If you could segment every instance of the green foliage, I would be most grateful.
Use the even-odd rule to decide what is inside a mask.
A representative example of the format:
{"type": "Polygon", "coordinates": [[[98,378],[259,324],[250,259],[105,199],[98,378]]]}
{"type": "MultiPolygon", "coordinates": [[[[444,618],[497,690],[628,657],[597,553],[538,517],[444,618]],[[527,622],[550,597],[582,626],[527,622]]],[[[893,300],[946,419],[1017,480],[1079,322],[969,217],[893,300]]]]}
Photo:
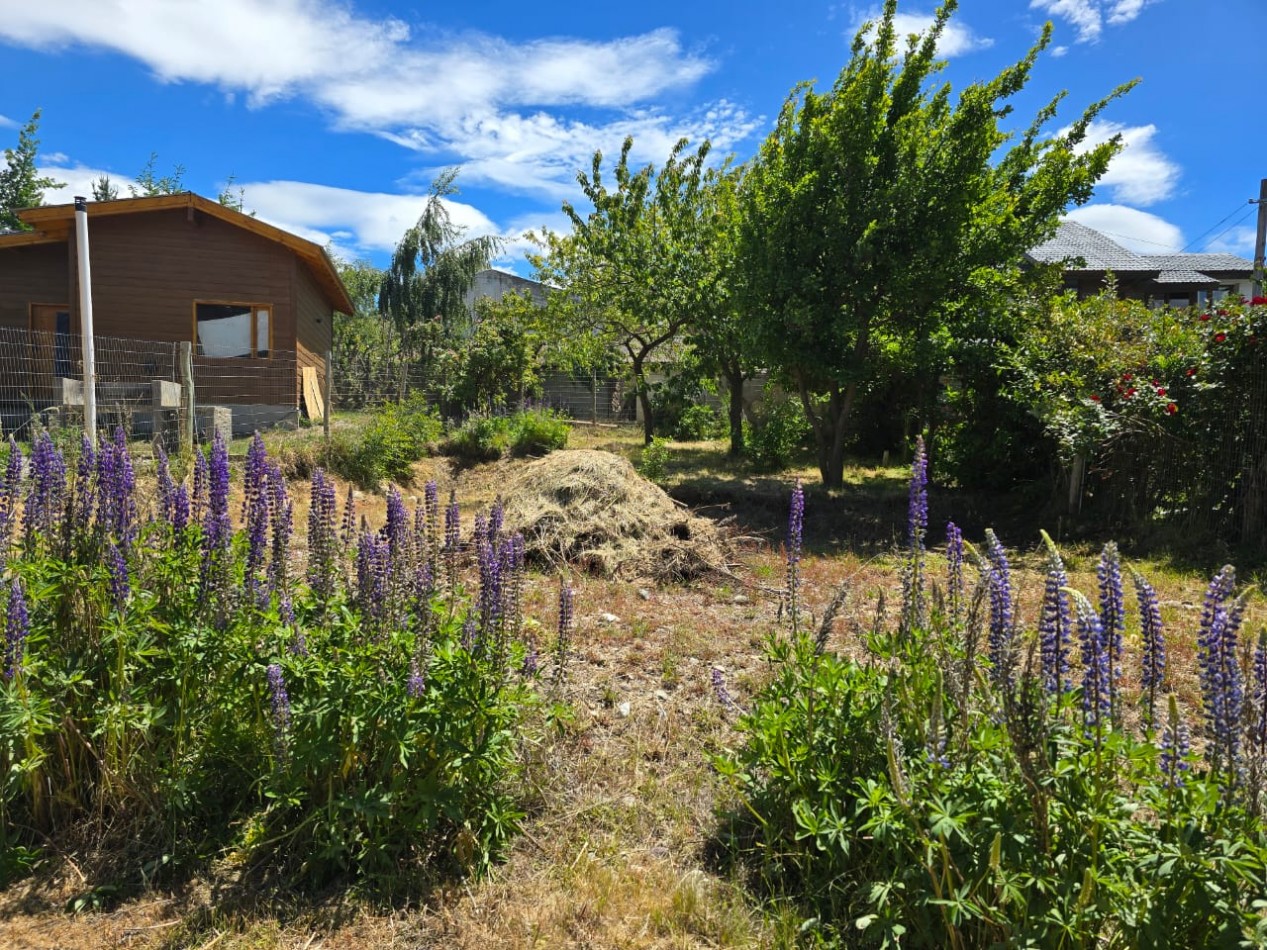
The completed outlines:
{"type": "Polygon", "coordinates": [[[644,446],[639,456],[637,464],[637,471],[645,478],[653,482],[660,483],[664,481],[667,473],[667,466],[671,456],[671,449],[668,441],[657,437],[649,444],[644,446]]]}
{"type": "Polygon", "coordinates": [[[157,153],[152,151],[146,163],[137,175],[134,183],[129,185],[129,190],[132,197],[146,197],[162,195],[178,194],[186,190],[183,180],[185,168],[182,164],[175,164],[169,174],[160,177],[156,169],[157,153]]]}
{"type": "Polygon", "coordinates": [[[452,380],[448,396],[456,410],[488,412],[519,401],[532,393],[538,378],[538,352],[540,348],[537,327],[539,308],[529,293],[507,294],[500,302],[484,296],[476,302],[476,324],[470,336],[453,349],[450,370],[452,380]]]}
{"type": "Polygon", "coordinates": [[[327,466],[331,471],[368,489],[377,489],[385,479],[405,486],[411,484],[413,463],[427,456],[442,437],[443,427],[439,418],[422,397],[414,395],[403,403],[390,403],[375,410],[364,428],[356,431],[340,430],[333,434],[328,450],[327,466]]]}
{"type": "Polygon", "coordinates": [[[751,425],[745,421],[745,451],[750,463],[757,472],[773,472],[785,469],[803,448],[810,433],[810,427],[801,404],[791,399],[767,398],[762,404],[757,422],[751,425]]]}
{"type": "Polygon", "coordinates": [[[708,141],[689,154],[687,139],[680,140],[661,169],[648,165],[636,171],[629,166],[633,140],[627,137],[613,171],[614,189],[604,181],[602,153],[596,151],[590,171],[578,173],[579,184],[593,209],[585,218],[567,201],[562,208],[573,224],[571,235],[545,235],[545,254],[533,260],[543,281],[561,289],[549,296],[548,311],[560,334],[618,347],[628,355],[636,392],[643,411],[645,440],[650,443],[654,433],[654,413],[647,376],[649,359],[679,337],[695,314],[707,311],[722,275],[714,256],[707,251],[714,230],[705,199],[714,175],[703,166],[710,149],[708,141]]]}
{"type": "Polygon", "coordinates": [[[1083,150],[1088,125],[1108,101],[1095,104],[1058,136],[1046,134],[1060,96],[1044,107],[1010,148],[1000,153],[1009,136],[999,125],[1051,37],[1049,25],[1034,48],[992,80],[971,84],[953,98],[949,86],[931,82],[940,68],[935,48],[957,4],[950,0],[939,7],[929,31],[903,45],[895,21],[897,0],[887,0],[881,18],[854,39],[851,58],[827,93],[800,85],[784,106],[775,127],[744,175],[741,192],[740,276],[759,354],[802,397],[815,437],[821,476],[830,488],[842,484],[844,453],[860,398],[901,353],[920,357],[920,379],[937,379],[943,369],[939,339],[977,309],[966,304],[993,296],[983,291],[1015,267],[1024,252],[1050,235],[1067,204],[1084,202],[1120,144],[1117,139],[1083,150]]]}
{"type": "Polygon", "coordinates": [[[673,438],[679,441],[701,441],[721,438],[727,434],[727,425],[716,408],[704,403],[692,403],[683,409],[674,427],[673,438]]]}
{"type": "Polygon", "coordinates": [[[19,131],[17,147],[4,149],[4,165],[0,169],[0,229],[30,230],[15,213],[23,209],[36,207],[42,204],[44,191],[64,187],[50,178],[38,175],[36,165],[39,141],[37,135],[41,111],[37,109],[29,120],[19,131]]]}
{"type": "Polygon", "coordinates": [[[103,173],[91,184],[91,197],[93,201],[110,201],[119,199],[118,187],[113,183],[108,175],[103,173]]]}
{"type": "Polygon", "coordinates": [[[494,461],[510,454],[518,456],[539,456],[565,447],[570,433],[570,425],[566,418],[550,410],[525,410],[508,415],[473,415],[446,439],[444,447],[445,453],[473,463],[494,461]]]}
{"type": "Polygon", "coordinates": [[[1193,774],[1175,788],[1162,771],[1154,742],[1118,731],[1098,741],[1079,724],[1072,695],[1050,709],[1031,680],[1011,699],[964,689],[947,676],[966,659],[960,651],[940,667],[937,658],[948,646],[942,631],[901,644],[883,638],[875,644],[881,664],[865,664],[819,651],[809,638],[772,643],[767,653],[775,671],[740,722],[746,744],[718,766],[733,782],[742,804],[731,842],[759,871],[766,885],[816,918],[827,944],[846,946],[1236,946],[1267,929],[1257,900],[1263,891],[1267,841],[1261,823],[1238,805],[1229,805],[1216,775],[1193,774]]]}
{"type": "Polygon", "coordinates": [[[449,170],[435,179],[426,205],[417,223],[406,231],[395,249],[388,269],[382,274],[378,299],[379,312],[392,321],[408,354],[428,366],[438,346],[453,339],[468,326],[469,316],[464,297],[479,271],[486,269],[501,245],[500,239],[489,235],[461,241],[464,229],[453,223],[446,207],[446,198],[456,194],[456,170],[449,170]]]}

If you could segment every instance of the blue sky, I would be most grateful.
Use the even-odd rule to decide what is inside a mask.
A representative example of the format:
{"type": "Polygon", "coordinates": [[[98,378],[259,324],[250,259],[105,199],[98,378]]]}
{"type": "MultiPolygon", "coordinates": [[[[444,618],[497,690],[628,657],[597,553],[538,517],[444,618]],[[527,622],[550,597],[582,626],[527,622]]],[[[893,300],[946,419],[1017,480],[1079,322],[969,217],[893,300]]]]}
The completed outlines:
{"type": "MultiPolygon", "coordinates": [[[[461,165],[453,216],[475,233],[498,233],[509,241],[501,266],[525,272],[523,230],[564,225],[560,201],[578,197],[574,176],[598,148],[614,156],[627,133],[634,135],[636,160],[660,163],[678,137],[713,139],[715,155],[751,156],[792,86],[803,79],[830,84],[846,60],[852,35],[879,3],[663,2],[628,4],[473,3],[445,6],[358,0],[0,0],[0,144],[14,145],[18,126],[41,107],[41,165],[68,186],[47,200],[67,200],[104,171],[124,187],[155,151],[160,175],[181,163],[188,188],[213,197],[232,173],[258,216],[353,256],[384,264],[395,241],[420,212],[431,177],[444,166],[461,165]]],[[[963,0],[942,45],[952,85],[988,78],[1023,53],[1049,18],[1056,36],[1017,103],[1018,125],[1061,88],[1070,93],[1053,132],[1119,83],[1139,76],[1141,86],[1105,110],[1092,135],[1122,134],[1128,144],[1089,204],[1072,215],[1139,251],[1220,250],[1251,256],[1258,179],[1267,176],[1262,90],[1267,60],[1255,46],[1267,31],[1264,0],[963,0]]],[[[899,6],[902,30],[921,30],[935,4],[903,1],[899,6]]]]}

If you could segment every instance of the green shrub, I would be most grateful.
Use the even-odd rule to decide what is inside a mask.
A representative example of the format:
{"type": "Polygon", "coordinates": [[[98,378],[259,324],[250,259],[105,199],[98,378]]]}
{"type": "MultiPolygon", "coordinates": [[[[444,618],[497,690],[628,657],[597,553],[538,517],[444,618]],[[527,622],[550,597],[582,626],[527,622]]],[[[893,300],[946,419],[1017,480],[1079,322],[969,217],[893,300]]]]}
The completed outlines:
{"type": "Polygon", "coordinates": [[[705,403],[695,403],[686,407],[679,417],[673,431],[673,437],[679,441],[699,441],[719,439],[727,435],[728,426],[717,409],[705,403]]]}
{"type": "Polygon", "coordinates": [[[561,413],[545,409],[536,409],[518,412],[512,417],[511,454],[518,456],[540,456],[566,447],[571,429],[569,421],[561,413]]]}
{"type": "Polygon", "coordinates": [[[744,421],[745,451],[755,471],[766,472],[778,471],[787,467],[799,451],[803,448],[811,430],[802,405],[797,400],[788,399],[779,401],[765,402],[756,426],[744,421]]]}
{"type": "Polygon", "coordinates": [[[510,448],[513,434],[512,420],[508,416],[492,415],[473,415],[449,436],[444,446],[445,453],[467,462],[483,462],[494,461],[504,456],[510,448]]]}
{"type": "MultiPolygon", "coordinates": [[[[414,463],[430,454],[441,437],[443,427],[439,418],[419,396],[412,396],[403,403],[385,405],[372,414],[362,430],[335,429],[323,460],[330,471],[367,489],[377,489],[385,479],[405,486],[412,483],[414,463]]],[[[303,459],[287,459],[298,463],[303,459]]]]}
{"type": "MultiPolygon", "coordinates": [[[[1051,543],[1040,630],[1013,622],[1007,554],[991,534],[976,605],[964,596],[961,541],[944,597],[929,605],[924,543],[927,510],[922,473],[911,494],[911,529],[897,630],[875,623],[865,663],[824,650],[831,621],[814,637],[772,638],[766,652],[773,672],[738,719],[743,746],[716,761],[738,797],[726,825],[729,846],[773,895],[795,906],[819,945],[908,947],[1261,947],[1267,939],[1267,793],[1262,772],[1267,753],[1267,634],[1260,639],[1252,674],[1245,673],[1236,636],[1244,601],[1235,598],[1233,573],[1226,567],[1210,586],[1198,649],[1207,742],[1203,759],[1189,750],[1182,709],[1166,681],[1155,592],[1138,586],[1144,657],[1133,659],[1112,645],[1124,615],[1116,547],[1107,546],[1101,561],[1101,612],[1069,591],[1066,571],[1051,543]],[[1156,682],[1151,690],[1128,686],[1108,671],[1135,662],[1156,682]],[[1141,707],[1139,720],[1124,713],[1129,704],[1141,707]]],[[[718,696],[730,707],[737,705],[718,679],[718,696]]]]}
{"type": "Polygon", "coordinates": [[[638,471],[644,478],[657,483],[663,482],[666,476],[667,467],[671,454],[669,443],[664,439],[657,437],[642,449],[636,466],[638,471]]]}

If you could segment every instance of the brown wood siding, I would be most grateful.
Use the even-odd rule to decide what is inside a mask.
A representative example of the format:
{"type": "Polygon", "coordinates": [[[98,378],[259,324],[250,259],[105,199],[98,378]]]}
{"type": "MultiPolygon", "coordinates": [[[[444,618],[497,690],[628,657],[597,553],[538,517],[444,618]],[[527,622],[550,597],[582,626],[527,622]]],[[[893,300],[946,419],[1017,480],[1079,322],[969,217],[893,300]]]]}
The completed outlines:
{"type": "Polygon", "coordinates": [[[325,388],[325,355],[332,347],[332,335],[333,311],[306,264],[296,258],[294,264],[295,309],[297,330],[295,347],[298,367],[312,367],[316,369],[323,397],[329,398],[325,388]]]}
{"type": "Polygon", "coordinates": [[[67,269],[67,250],[65,244],[50,244],[0,249],[0,327],[29,328],[29,305],[33,303],[68,304],[70,292],[67,269]]]}

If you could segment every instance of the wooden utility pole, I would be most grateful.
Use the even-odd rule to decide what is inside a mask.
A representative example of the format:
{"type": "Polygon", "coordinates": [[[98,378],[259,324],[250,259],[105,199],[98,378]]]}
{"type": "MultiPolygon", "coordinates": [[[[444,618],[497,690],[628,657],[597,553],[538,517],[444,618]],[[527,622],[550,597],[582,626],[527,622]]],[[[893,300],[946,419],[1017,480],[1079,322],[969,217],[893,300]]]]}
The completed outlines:
{"type": "Polygon", "coordinates": [[[1253,265],[1253,296],[1258,297],[1263,295],[1264,271],[1264,256],[1267,249],[1267,178],[1260,180],[1260,195],[1257,201],[1258,208],[1256,241],[1253,265]]]}

